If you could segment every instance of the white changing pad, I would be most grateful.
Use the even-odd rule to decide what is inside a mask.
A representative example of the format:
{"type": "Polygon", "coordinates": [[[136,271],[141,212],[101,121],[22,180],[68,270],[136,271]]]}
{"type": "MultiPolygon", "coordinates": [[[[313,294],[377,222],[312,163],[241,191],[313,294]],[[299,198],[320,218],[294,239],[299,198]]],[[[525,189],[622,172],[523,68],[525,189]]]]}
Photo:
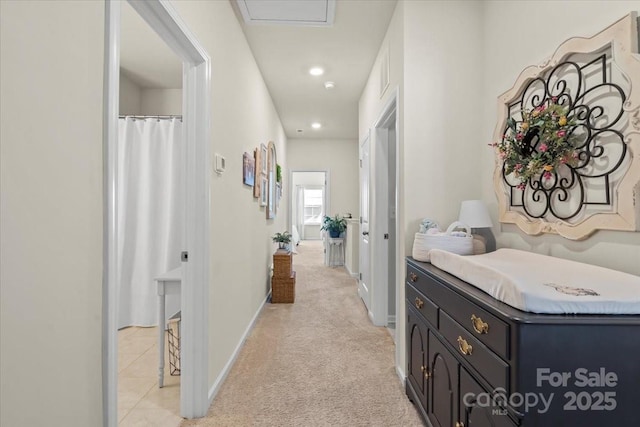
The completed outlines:
{"type": "Polygon", "coordinates": [[[527,312],[555,314],[640,314],[640,277],[613,270],[568,260],[512,249],[501,249],[488,254],[469,256],[462,256],[441,250],[433,249],[430,253],[431,263],[436,266],[480,289],[497,299],[513,307],[527,312]]]}

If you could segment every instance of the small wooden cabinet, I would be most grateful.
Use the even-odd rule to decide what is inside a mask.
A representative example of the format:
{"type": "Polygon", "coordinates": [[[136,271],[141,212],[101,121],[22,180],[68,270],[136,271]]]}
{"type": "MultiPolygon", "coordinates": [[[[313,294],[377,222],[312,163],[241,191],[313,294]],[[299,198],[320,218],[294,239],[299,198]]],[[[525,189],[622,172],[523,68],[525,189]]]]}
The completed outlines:
{"type": "Polygon", "coordinates": [[[406,392],[429,427],[544,427],[553,426],[574,427],[599,427],[605,425],[637,425],[638,385],[640,381],[640,366],[637,362],[640,346],[640,315],[545,315],[523,312],[498,301],[475,287],[431,265],[408,258],[406,281],[406,392]],[[615,385],[584,386],[582,378],[602,379],[603,371],[616,377],[615,385]],[[546,409],[540,401],[528,408],[518,403],[520,398],[533,400],[534,396],[553,399],[546,409]],[[568,379],[565,385],[552,384],[547,374],[565,375],[568,379]]]}

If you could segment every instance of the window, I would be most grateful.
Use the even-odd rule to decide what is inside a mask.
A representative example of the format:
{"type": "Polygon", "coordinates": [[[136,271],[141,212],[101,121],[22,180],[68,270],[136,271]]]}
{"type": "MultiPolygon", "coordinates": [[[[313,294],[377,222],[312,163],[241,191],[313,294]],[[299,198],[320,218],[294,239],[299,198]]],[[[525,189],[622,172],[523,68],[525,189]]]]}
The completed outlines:
{"type": "Polygon", "coordinates": [[[313,189],[305,188],[304,191],[304,224],[306,225],[321,224],[324,215],[323,198],[323,189],[313,189]]]}

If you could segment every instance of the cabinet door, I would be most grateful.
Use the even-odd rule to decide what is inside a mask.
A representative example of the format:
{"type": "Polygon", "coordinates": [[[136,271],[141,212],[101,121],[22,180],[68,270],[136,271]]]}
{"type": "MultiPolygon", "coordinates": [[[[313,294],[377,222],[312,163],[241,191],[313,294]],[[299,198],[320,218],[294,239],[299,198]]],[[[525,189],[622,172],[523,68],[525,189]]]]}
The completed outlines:
{"type": "Polygon", "coordinates": [[[419,399],[422,406],[426,411],[426,385],[425,374],[427,371],[427,363],[426,359],[428,348],[428,341],[427,328],[417,317],[413,312],[411,308],[407,307],[407,342],[409,347],[407,352],[408,358],[408,377],[411,384],[419,399]]]}
{"type": "Polygon", "coordinates": [[[429,396],[428,409],[428,417],[434,427],[447,427],[454,426],[457,419],[458,391],[458,368],[459,364],[457,360],[445,346],[429,331],[429,345],[428,357],[430,372],[430,377],[428,381],[429,396]]]}
{"type": "Polygon", "coordinates": [[[516,425],[507,414],[505,410],[498,406],[493,404],[493,400],[482,386],[462,367],[460,370],[460,396],[459,405],[460,419],[465,427],[513,427],[516,425]]]}

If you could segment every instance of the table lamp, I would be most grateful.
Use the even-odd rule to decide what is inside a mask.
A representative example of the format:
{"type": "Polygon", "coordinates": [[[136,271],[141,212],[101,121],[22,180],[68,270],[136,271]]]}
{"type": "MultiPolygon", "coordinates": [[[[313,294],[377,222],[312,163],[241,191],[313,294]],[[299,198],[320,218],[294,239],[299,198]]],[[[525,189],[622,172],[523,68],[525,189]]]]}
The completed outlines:
{"type": "Polygon", "coordinates": [[[483,240],[486,248],[486,252],[491,252],[496,250],[496,245],[495,238],[491,229],[493,225],[487,208],[485,204],[482,200],[467,200],[462,202],[459,215],[459,221],[469,226],[472,230],[473,237],[478,237],[483,240]]]}

